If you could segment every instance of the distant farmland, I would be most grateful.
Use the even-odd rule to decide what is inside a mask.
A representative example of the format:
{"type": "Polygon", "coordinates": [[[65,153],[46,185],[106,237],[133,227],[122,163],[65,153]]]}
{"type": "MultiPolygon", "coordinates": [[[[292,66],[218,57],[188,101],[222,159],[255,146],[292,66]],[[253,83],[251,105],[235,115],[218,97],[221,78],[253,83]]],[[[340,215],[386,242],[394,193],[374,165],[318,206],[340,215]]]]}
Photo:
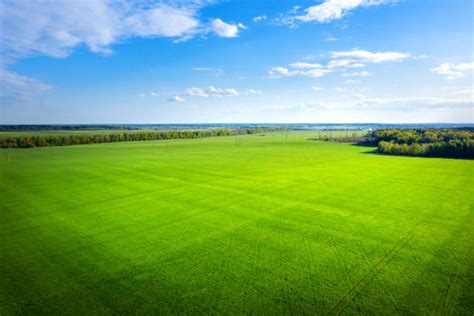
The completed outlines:
{"type": "Polygon", "coordinates": [[[334,137],[345,132],[278,132],[263,134],[158,141],[113,143],[60,147],[0,150],[0,314],[185,314],[378,314],[437,314],[472,315],[474,308],[473,280],[474,236],[474,160],[375,155],[374,148],[345,143],[319,141],[320,136],[334,137]]]}

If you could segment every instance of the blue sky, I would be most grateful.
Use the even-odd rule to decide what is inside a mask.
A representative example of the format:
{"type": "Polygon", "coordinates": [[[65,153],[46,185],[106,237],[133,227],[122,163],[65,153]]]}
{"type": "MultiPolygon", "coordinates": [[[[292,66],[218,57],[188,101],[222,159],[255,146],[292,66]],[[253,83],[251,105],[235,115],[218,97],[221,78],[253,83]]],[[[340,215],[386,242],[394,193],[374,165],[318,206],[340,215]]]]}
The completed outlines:
{"type": "Polygon", "coordinates": [[[8,0],[0,2],[0,124],[41,123],[152,123],[271,122],[474,122],[473,69],[473,3],[469,0],[351,0],[299,1],[267,0],[257,1],[153,0],[131,1],[83,0],[55,1],[8,0]]]}

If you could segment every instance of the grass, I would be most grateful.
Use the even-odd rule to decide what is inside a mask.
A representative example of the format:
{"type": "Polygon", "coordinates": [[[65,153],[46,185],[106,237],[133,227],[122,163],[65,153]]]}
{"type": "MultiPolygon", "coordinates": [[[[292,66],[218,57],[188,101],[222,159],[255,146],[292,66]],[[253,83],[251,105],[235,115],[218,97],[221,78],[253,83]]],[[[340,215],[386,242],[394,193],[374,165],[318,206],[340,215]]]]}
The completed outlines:
{"type": "Polygon", "coordinates": [[[473,285],[474,232],[473,227],[474,161],[386,156],[371,154],[372,149],[349,144],[306,140],[316,136],[316,131],[202,139],[102,144],[20,150],[0,150],[0,314],[104,314],[115,313],[284,314],[362,313],[367,314],[439,314],[472,315],[474,308],[473,285]]]}

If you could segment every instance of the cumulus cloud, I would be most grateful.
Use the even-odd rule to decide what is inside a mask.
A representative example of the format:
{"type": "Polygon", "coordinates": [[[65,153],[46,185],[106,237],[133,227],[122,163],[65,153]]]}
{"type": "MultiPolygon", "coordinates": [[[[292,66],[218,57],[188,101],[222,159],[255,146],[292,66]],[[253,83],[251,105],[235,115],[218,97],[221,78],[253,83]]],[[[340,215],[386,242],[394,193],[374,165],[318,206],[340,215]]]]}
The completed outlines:
{"type": "Polygon", "coordinates": [[[296,72],[294,71],[289,71],[289,69],[288,68],[279,66],[280,67],[274,67],[272,68],[267,72],[270,77],[274,78],[278,78],[286,76],[291,76],[296,74],[296,72]]]}
{"type": "Polygon", "coordinates": [[[181,103],[185,102],[185,100],[182,96],[178,95],[176,95],[168,99],[168,101],[173,102],[181,103]]]}
{"type": "Polygon", "coordinates": [[[239,92],[234,88],[224,88],[226,89],[215,88],[214,86],[210,86],[207,91],[208,94],[214,96],[238,96],[239,94],[239,92]]]}
{"type": "Polygon", "coordinates": [[[253,22],[257,22],[256,23],[265,21],[266,19],[267,21],[267,16],[265,15],[259,15],[261,16],[257,16],[253,18],[253,22]]]}
{"type": "Polygon", "coordinates": [[[342,75],[345,77],[366,77],[371,75],[372,74],[366,71],[360,71],[362,72],[358,72],[346,73],[342,75]]]}
{"type": "Polygon", "coordinates": [[[335,59],[347,61],[355,61],[363,63],[379,63],[391,61],[401,61],[406,59],[410,57],[410,54],[397,52],[373,52],[362,50],[351,50],[353,51],[331,52],[331,58],[335,59]]]}
{"type": "Polygon", "coordinates": [[[208,94],[202,89],[198,87],[190,87],[192,88],[188,88],[186,93],[187,93],[188,96],[208,97],[208,94]]]}
{"type": "Polygon", "coordinates": [[[239,25],[229,24],[225,22],[220,19],[214,19],[211,24],[212,26],[212,30],[217,34],[222,37],[232,38],[233,37],[237,37],[238,35],[239,29],[239,25]]]}
{"type": "MultiPolygon", "coordinates": [[[[330,59],[326,66],[318,63],[298,62],[290,63],[289,68],[280,66],[271,68],[267,73],[270,78],[277,78],[293,76],[320,77],[337,70],[341,67],[344,72],[348,68],[358,68],[365,67],[367,63],[374,63],[376,64],[391,61],[401,61],[411,56],[407,53],[391,52],[373,52],[362,50],[351,50],[353,51],[331,52],[330,55],[330,59]]],[[[347,77],[364,77],[370,75],[370,73],[365,71],[343,74],[347,77]]]]}
{"type": "MultiPolygon", "coordinates": [[[[21,59],[36,55],[43,55],[62,58],[67,57],[78,47],[83,46],[96,53],[111,54],[113,44],[135,37],[167,37],[180,41],[189,39],[200,33],[208,33],[210,28],[198,20],[198,11],[210,2],[198,0],[177,1],[171,0],[159,0],[141,1],[123,0],[117,1],[101,0],[85,1],[51,0],[36,1],[24,0],[0,1],[0,65],[3,69],[21,59]]],[[[1,70],[0,80],[5,83],[2,87],[2,99],[7,95],[31,94],[28,90],[40,93],[50,86],[7,70],[1,70]]],[[[217,36],[230,37],[237,35],[238,26],[229,25],[216,18],[213,25],[217,36]]],[[[246,28],[241,23],[240,28],[246,28]]]]}
{"type": "Polygon", "coordinates": [[[296,75],[300,76],[311,77],[315,78],[324,76],[326,74],[331,71],[329,69],[316,67],[312,68],[301,66],[302,63],[296,63],[299,68],[291,70],[287,69],[289,68],[278,66],[280,67],[275,67],[271,68],[268,72],[269,77],[275,79],[283,77],[296,76],[296,75]],[[302,68],[304,70],[299,70],[302,68]]]}
{"type": "MultiPolygon", "coordinates": [[[[203,98],[212,97],[236,96],[240,96],[240,92],[237,89],[233,88],[217,88],[213,86],[208,87],[210,88],[204,89],[203,89],[199,87],[193,87],[187,88],[186,92],[185,94],[189,96],[196,97],[205,97],[203,98]]],[[[248,94],[259,94],[258,90],[249,89],[248,94]]]]}
{"type": "Polygon", "coordinates": [[[3,49],[2,54],[14,60],[20,58],[36,54],[41,54],[56,57],[64,57],[70,54],[74,48],[80,45],[84,45],[94,52],[105,53],[111,53],[111,45],[124,39],[132,37],[171,37],[175,38],[188,37],[198,32],[200,23],[197,17],[197,11],[200,7],[195,0],[179,6],[172,1],[167,4],[163,1],[149,2],[143,2],[127,0],[113,2],[105,0],[83,1],[51,0],[40,1],[17,0],[0,2],[0,19],[1,23],[0,42],[3,49]]]}
{"type": "Polygon", "coordinates": [[[470,62],[472,63],[453,64],[449,63],[444,63],[437,67],[432,69],[431,70],[432,73],[439,74],[445,76],[446,76],[447,79],[451,80],[464,77],[467,72],[472,72],[474,69],[474,62],[470,62]]]}
{"type": "Polygon", "coordinates": [[[329,68],[329,69],[341,67],[346,68],[358,68],[365,67],[365,64],[363,63],[357,62],[353,60],[345,59],[338,59],[336,60],[332,60],[328,63],[327,68],[329,68]]]}
{"type": "Polygon", "coordinates": [[[296,62],[289,65],[295,68],[308,69],[313,69],[317,68],[319,69],[324,67],[320,64],[316,63],[297,62],[296,62]]]}

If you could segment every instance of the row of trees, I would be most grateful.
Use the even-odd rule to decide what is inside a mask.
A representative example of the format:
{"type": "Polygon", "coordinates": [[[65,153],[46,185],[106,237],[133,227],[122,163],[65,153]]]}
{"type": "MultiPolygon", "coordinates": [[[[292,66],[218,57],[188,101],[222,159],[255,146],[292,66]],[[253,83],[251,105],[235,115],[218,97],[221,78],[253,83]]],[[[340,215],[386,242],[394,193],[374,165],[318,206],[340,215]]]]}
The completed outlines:
{"type": "Polygon", "coordinates": [[[0,137],[0,148],[25,148],[74,145],[83,144],[104,143],[113,142],[136,141],[175,139],[186,139],[207,137],[252,134],[275,131],[285,129],[276,127],[253,127],[251,128],[228,129],[224,128],[197,130],[181,130],[165,131],[127,132],[91,135],[86,134],[68,135],[59,135],[17,136],[0,137]]]}
{"type": "Polygon", "coordinates": [[[474,158],[474,131],[471,129],[417,129],[411,130],[388,129],[384,130],[378,130],[369,134],[369,138],[378,144],[378,152],[383,154],[404,155],[418,156],[439,157],[466,158],[474,158]]]}
{"type": "Polygon", "coordinates": [[[465,141],[474,138],[474,128],[452,128],[450,129],[384,129],[376,130],[369,134],[369,137],[374,138],[375,141],[392,141],[399,144],[429,143],[444,142],[448,142],[452,140],[458,140],[465,141]]]}

